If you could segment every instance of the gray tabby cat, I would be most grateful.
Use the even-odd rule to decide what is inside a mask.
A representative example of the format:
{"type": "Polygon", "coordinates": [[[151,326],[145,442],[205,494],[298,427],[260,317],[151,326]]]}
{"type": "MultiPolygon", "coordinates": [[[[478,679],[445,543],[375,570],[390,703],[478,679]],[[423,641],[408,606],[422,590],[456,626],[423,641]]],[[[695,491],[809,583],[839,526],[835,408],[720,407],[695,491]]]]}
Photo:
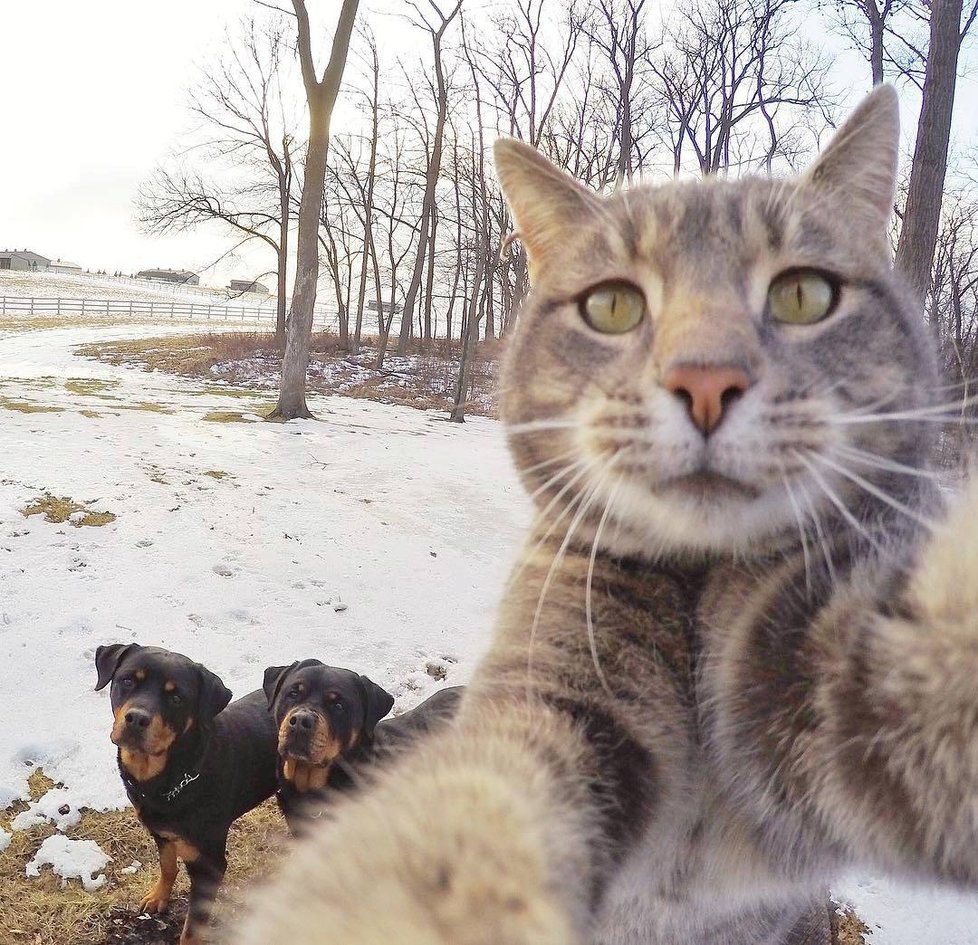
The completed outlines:
{"type": "Polygon", "coordinates": [[[540,512],[505,595],[490,652],[478,669],[455,728],[402,760],[292,858],[251,919],[241,945],[348,942],[369,945],[774,945],[826,941],[825,885],[848,865],[978,885],[978,488],[946,514],[928,469],[937,385],[934,353],[917,304],[892,271],[886,235],[897,165],[898,111],[895,92],[883,87],[869,96],[806,174],[787,180],[706,181],[637,187],[600,199],[516,141],[498,143],[495,162],[531,263],[533,286],[508,357],[503,404],[513,455],[540,512]]]}

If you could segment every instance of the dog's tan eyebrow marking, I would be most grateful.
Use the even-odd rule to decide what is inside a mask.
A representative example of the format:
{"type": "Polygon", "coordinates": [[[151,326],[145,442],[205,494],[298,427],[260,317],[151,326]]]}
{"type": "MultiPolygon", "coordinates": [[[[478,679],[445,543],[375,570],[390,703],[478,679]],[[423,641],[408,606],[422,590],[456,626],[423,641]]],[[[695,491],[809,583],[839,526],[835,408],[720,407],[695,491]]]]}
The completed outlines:
{"type": "Polygon", "coordinates": [[[147,675],[145,670],[141,669],[135,671],[135,678],[139,681],[144,681],[147,675]]]}
{"type": "Polygon", "coordinates": [[[167,692],[174,692],[177,687],[175,683],[169,680],[167,680],[164,685],[164,690],[167,692]]]}

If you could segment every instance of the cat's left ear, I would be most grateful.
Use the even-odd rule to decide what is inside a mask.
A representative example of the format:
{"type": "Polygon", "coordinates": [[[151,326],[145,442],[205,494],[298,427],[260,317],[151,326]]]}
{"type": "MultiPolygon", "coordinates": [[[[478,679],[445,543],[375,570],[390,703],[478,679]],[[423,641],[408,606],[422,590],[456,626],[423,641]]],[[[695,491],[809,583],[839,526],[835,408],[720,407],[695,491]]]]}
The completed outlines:
{"type": "Polygon", "coordinates": [[[553,164],[535,149],[515,139],[501,137],[494,144],[494,160],[496,172],[512,212],[517,233],[526,249],[532,273],[548,261],[556,258],[566,241],[568,231],[578,228],[582,221],[596,212],[600,198],[553,164]]]}
{"type": "Polygon", "coordinates": [[[861,221],[878,233],[884,232],[892,212],[896,186],[899,142],[899,105],[897,93],[891,86],[881,85],[868,95],[835,134],[827,147],[801,178],[809,189],[829,191],[845,200],[861,221]]]}

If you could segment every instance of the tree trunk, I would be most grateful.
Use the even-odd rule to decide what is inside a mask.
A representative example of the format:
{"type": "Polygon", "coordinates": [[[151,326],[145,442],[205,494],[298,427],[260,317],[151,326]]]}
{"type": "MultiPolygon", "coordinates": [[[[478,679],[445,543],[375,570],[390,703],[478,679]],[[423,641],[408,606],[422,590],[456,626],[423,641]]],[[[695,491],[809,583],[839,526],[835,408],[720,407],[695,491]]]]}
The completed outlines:
{"type": "Polygon", "coordinates": [[[411,330],[415,304],[422,280],[430,228],[434,223],[436,187],[440,170],[445,126],[448,106],[446,86],[441,55],[441,41],[447,28],[459,11],[461,4],[459,0],[448,17],[441,16],[441,24],[438,30],[432,32],[438,109],[430,159],[426,176],[426,184],[421,213],[421,229],[412,277],[404,301],[397,350],[398,355],[402,355],[406,352],[411,330]]]}
{"type": "Polygon", "coordinates": [[[460,363],[454,400],[449,419],[453,422],[464,422],[465,408],[471,383],[471,363],[478,340],[479,330],[479,318],[480,286],[486,270],[486,254],[485,247],[478,247],[476,269],[466,312],[466,329],[462,346],[460,363]]]}
{"type": "Polygon", "coordinates": [[[316,81],[310,41],[308,14],[303,0],[293,0],[299,31],[298,47],[309,111],[310,129],[298,223],[296,277],[291,306],[286,326],[286,344],[282,364],[281,383],[278,405],[267,419],[287,420],[312,416],[306,404],[305,391],[319,270],[319,243],[318,236],[323,204],[330,120],[345,65],[359,0],[344,0],[333,41],[329,62],[321,81],[316,81]]]}
{"type": "Polygon", "coordinates": [[[896,264],[922,300],[929,287],[943,197],[961,34],[962,0],[933,0],[931,7],[929,48],[906,206],[896,256],[896,264]]]}
{"type": "Polygon", "coordinates": [[[277,289],[276,346],[279,351],[284,351],[286,332],[287,300],[288,231],[289,224],[287,215],[283,211],[280,232],[280,237],[277,258],[277,289]]]}

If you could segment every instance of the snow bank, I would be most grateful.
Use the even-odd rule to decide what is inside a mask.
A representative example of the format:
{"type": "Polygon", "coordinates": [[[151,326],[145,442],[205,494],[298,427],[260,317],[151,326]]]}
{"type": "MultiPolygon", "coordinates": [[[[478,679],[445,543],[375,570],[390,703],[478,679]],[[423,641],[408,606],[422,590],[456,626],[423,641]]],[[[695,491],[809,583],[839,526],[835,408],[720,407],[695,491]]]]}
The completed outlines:
{"type": "Polygon", "coordinates": [[[27,865],[25,874],[29,877],[38,877],[43,866],[51,866],[55,874],[62,877],[61,885],[66,886],[68,879],[79,878],[84,889],[89,892],[99,889],[106,881],[105,875],[98,875],[111,860],[94,841],[72,839],[60,834],[55,834],[44,841],[34,858],[27,865]]]}

